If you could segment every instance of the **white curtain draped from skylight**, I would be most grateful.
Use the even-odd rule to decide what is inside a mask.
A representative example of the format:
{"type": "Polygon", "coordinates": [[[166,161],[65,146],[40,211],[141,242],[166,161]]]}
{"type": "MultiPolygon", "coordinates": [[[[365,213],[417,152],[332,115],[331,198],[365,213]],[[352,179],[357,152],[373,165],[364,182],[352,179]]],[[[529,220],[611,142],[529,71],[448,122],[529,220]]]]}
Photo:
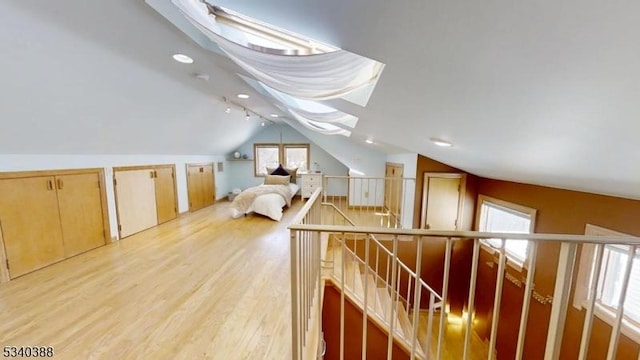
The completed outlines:
{"type": "MultiPolygon", "coordinates": [[[[172,0],[189,21],[213,41],[238,65],[257,79],[270,87],[299,98],[313,100],[323,100],[340,98],[357,90],[365,88],[377,81],[384,67],[382,63],[342,50],[306,56],[292,56],[271,54],[257,51],[235,43],[221,36],[214,18],[209,15],[206,5],[198,0],[172,0]]],[[[365,107],[368,96],[358,104],[365,107]]]]}
{"type": "Polygon", "coordinates": [[[327,135],[340,135],[350,137],[351,133],[350,131],[331,124],[318,122],[311,120],[307,119],[296,114],[295,112],[289,111],[296,120],[305,127],[311,130],[327,135]]]}
{"type": "Polygon", "coordinates": [[[262,94],[269,97],[276,102],[276,105],[285,111],[294,113],[298,116],[312,121],[326,123],[343,125],[350,128],[354,128],[358,121],[358,117],[352,115],[335,109],[331,107],[314,101],[299,99],[269,87],[262,83],[253,79],[240,75],[239,76],[255,89],[262,94]]]}

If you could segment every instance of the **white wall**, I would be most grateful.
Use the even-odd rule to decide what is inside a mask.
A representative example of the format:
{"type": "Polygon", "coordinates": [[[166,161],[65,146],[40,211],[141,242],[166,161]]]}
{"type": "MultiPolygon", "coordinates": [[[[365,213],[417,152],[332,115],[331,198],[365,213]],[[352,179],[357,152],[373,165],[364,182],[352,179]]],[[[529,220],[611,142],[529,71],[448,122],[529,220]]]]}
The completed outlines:
{"type": "Polygon", "coordinates": [[[34,155],[30,154],[24,155],[0,155],[0,172],[18,171],[51,170],[87,168],[103,168],[105,172],[106,195],[109,214],[110,227],[112,236],[118,236],[115,200],[113,185],[113,167],[143,165],[176,164],[176,181],[178,200],[178,209],[180,213],[188,211],[188,199],[186,169],[186,163],[204,163],[225,161],[223,173],[219,173],[215,165],[216,197],[219,199],[225,196],[229,190],[227,175],[229,167],[223,156],[190,155],[34,155]]]}
{"type": "Polygon", "coordinates": [[[402,228],[412,228],[413,216],[414,212],[416,176],[417,176],[417,165],[418,153],[408,153],[406,154],[395,154],[387,156],[387,162],[401,164],[404,166],[403,173],[404,178],[409,179],[413,179],[415,180],[405,182],[403,198],[402,215],[402,228]]]}
{"type": "MultiPolygon", "coordinates": [[[[310,143],[310,154],[311,170],[321,170],[324,175],[348,176],[348,168],[324,149],[296,130],[285,124],[280,125],[271,125],[267,127],[237,149],[242,154],[246,154],[251,160],[254,156],[253,151],[253,143],[310,143]],[[317,167],[313,164],[317,163],[317,167]]],[[[254,161],[228,161],[229,174],[228,179],[230,188],[238,188],[243,190],[249,187],[256,186],[263,183],[263,178],[254,176],[254,161]]],[[[338,195],[347,195],[346,184],[331,187],[327,189],[327,194],[338,195]]]]}

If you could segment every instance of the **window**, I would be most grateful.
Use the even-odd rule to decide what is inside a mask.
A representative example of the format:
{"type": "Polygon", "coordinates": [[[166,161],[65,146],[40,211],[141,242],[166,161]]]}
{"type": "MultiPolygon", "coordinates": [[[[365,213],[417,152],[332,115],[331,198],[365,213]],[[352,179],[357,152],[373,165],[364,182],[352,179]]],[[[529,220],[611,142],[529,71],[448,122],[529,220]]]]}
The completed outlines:
{"type": "MultiPolygon", "coordinates": [[[[615,311],[619,302],[622,288],[623,277],[628,260],[628,246],[606,245],[604,249],[603,263],[601,269],[601,278],[598,285],[597,296],[597,302],[615,311]]],[[[633,264],[626,296],[624,304],[625,315],[636,323],[640,324],[640,259],[637,252],[633,259],[633,264]]],[[[590,282],[594,282],[592,278],[590,282]]]]}
{"type": "Polygon", "coordinates": [[[305,170],[309,168],[309,144],[299,144],[297,145],[284,145],[284,158],[282,163],[288,168],[296,168],[305,170]]]}
{"type": "MultiPolygon", "coordinates": [[[[604,246],[602,261],[599,271],[599,278],[596,290],[595,309],[595,315],[611,325],[614,321],[622,288],[624,274],[629,257],[629,250],[627,246],[609,244],[604,246]]],[[[640,255],[637,250],[633,258],[633,263],[624,304],[624,312],[622,333],[640,343],[640,255]]],[[[582,248],[574,297],[574,307],[580,309],[586,306],[590,291],[595,284],[596,272],[594,268],[596,260],[596,244],[584,244],[582,248]]],[[[588,224],[586,228],[585,235],[617,236],[625,237],[629,235],[588,224]]]]}
{"type": "Polygon", "coordinates": [[[265,52],[278,53],[285,55],[301,55],[320,54],[340,50],[337,48],[289,31],[274,26],[249,17],[226,8],[205,3],[209,12],[219,27],[222,34],[250,48],[265,52]]]}
{"type": "Polygon", "coordinates": [[[281,164],[287,168],[297,168],[301,170],[308,170],[310,158],[309,144],[254,144],[254,166],[255,176],[263,176],[267,174],[267,168],[274,168],[281,164]]]}
{"type": "MultiPolygon", "coordinates": [[[[534,228],[536,210],[485,196],[480,195],[478,200],[479,208],[479,214],[477,226],[478,230],[484,232],[532,233],[534,228]]],[[[527,258],[529,249],[529,241],[525,240],[506,239],[505,249],[508,259],[514,264],[520,267],[524,264],[527,258]]],[[[493,249],[500,249],[502,243],[501,239],[489,239],[481,241],[493,249]]]]}

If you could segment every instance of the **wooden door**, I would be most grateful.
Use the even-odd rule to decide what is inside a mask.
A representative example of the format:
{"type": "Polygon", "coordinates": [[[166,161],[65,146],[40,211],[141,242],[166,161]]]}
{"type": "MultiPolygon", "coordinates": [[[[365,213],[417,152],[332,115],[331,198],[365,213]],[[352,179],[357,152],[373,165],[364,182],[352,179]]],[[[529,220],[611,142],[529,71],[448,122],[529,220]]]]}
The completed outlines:
{"type": "Polygon", "coordinates": [[[385,185],[384,206],[392,215],[399,216],[401,211],[403,186],[402,182],[403,176],[403,164],[397,164],[387,163],[385,171],[385,185]]]}
{"type": "Polygon", "coordinates": [[[457,230],[460,205],[461,184],[463,179],[460,174],[443,175],[436,175],[424,174],[422,214],[421,228],[436,230],[457,230]]]}
{"type": "Polygon", "coordinates": [[[64,259],[64,249],[58,207],[58,201],[54,183],[54,177],[33,177],[29,178],[11,179],[0,180],[0,225],[2,229],[6,255],[9,268],[9,277],[14,278],[20,276],[58,261],[64,259]]]}
{"type": "Polygon", "coordinates": [[[201,172],[203,170],[201,166],[191,165],[187,165],[188,194],[189,202],[189,210],[194,211],[198,210],[204,207],[203,196],[203,186],[201,172]]]}
{"type": "Polygon", "coordinates": [[[153,174],[153,170],[145,169],[140,170],[114,171],[116,183],[115,188],[119,229],[121,238],[125,237],[154,226],[158,223],[156,206],[155,185],[153,174]]]}
{"type": "Polygon", "coordinates": [[[177,206],[175,193],[174,172],[174,167],[163,167],[161,168],[157,168],[154,173],[155,179],[155,191],[157,210],[157,220],[158,224],[177,218],[177,206]]]}
{"type": "Polygon", "coordinates": [[[203,207],[213,205],[215,201],[215,180],[214,176],[213,165],[206,165],[202,167],[203,171],[201,172],[202,180],[202,185],[203,207]]]}
{"type": "Polygon", "coordinates": [[[106,244],[106,233],[103,220],[100,183],[98,173],[87,173],[83,174],[63,175],[55,176],[58,199],[58,204],[64,241],[65,257],[69,257],[98,247],[106,244]]]}

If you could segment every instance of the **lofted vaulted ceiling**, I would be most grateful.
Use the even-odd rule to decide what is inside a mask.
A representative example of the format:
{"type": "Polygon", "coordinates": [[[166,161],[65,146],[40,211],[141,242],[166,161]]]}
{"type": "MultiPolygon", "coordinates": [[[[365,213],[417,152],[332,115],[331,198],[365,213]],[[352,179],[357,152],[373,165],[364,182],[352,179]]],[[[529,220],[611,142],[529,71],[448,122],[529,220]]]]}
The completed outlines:
{"type": "MultiPolygon", "coordinates": [[[[460,1],[282,0],[219,0],[216,4],[387,64],[366,108],[343,101],[327,101],[331,106],[360,117],[351,141],[375,140],[377,149],[418,153],[482,176],[636,198],[640,198],[640,75],[640,3],[581,0],[518,2],[502,0],[487,2],[460,1]],[[429,139],[435,136],[454,143],[453,148],[437,148],[429,139]]],[[[242,104],[265,116],[277,110],[235,74],[241,71],[223,55],[203,49],[142,0],[83,1],[63,0],[52,2],[26,0],[0,3],[2,95],[0,99],[0,153],[130,153],[227,154],[261,128],[258,121],[246,121],[238,108],[227,116],[222,96],[232,98],[240,91],[253,96],[242,104]],[[187,53],[197,61],[187,66],[174,62],[170,56],[177,52],[187,53]],[[209,81],[195,79],[193,73],[208,73],[209,81]]]]}

